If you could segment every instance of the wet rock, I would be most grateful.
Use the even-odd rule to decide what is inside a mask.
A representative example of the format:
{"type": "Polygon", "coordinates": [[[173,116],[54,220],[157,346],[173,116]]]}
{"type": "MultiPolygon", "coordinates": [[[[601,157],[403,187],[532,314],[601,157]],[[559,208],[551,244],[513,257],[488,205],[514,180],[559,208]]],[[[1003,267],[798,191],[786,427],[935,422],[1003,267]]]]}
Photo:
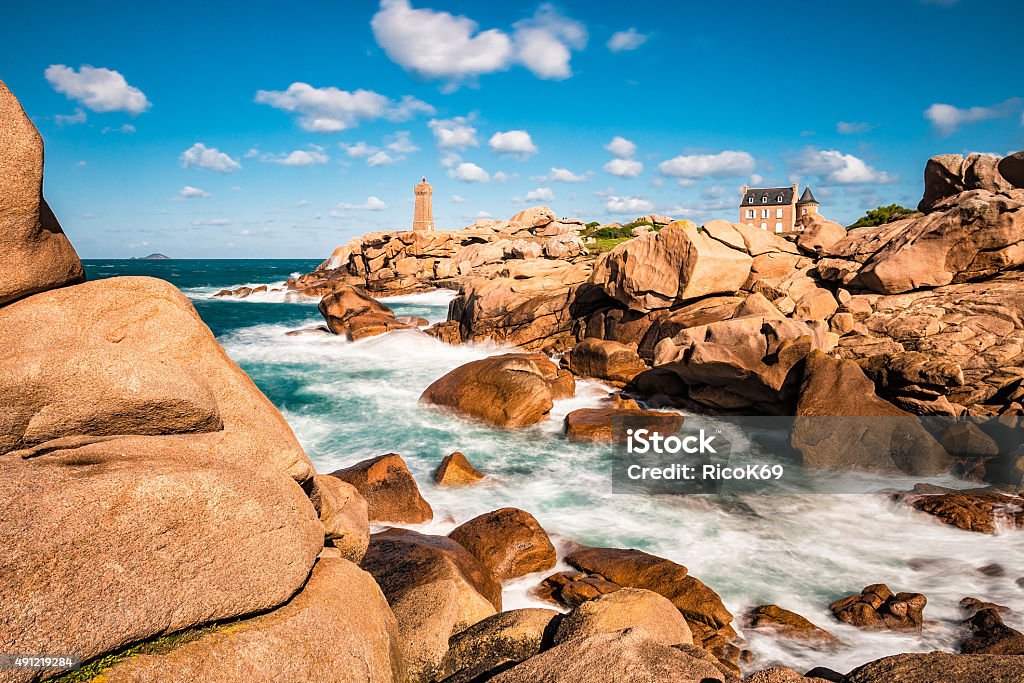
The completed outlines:
{"type": "Polygon", "coordinates": [[[540,599],[566,606],[571,608],[602,595],[619,590],[623,588],[617,584],[596,576],[590,576],[583,572],[571,571],[566,571],[554,574],[545,578],[535,590],[535,595],[540,599]]]}
{"type": "Polygon", "coordinates": [[[883,658],[861,666],[849,673],[845,679],[845,683],[935,683],[939,681],[954,681],[958,683],[1017,683],[1024,678],[1024,658],[1017,656],[963,655],[934,652],[919,654],[901,654],[883,658]]]}
{"type": "Polygon", "coordinates": [[[355,487],[339,478],[327,475],[316,475],[313,479],[309,497],[315,508],[324,527],[326,541],[339,551],[339,556],[356,564],[362,559],[369,541],[370,530],[368,504],[355,487]]]}
{"type": "Polygon", "coordinates": [[[725,683],[726,677],[719,668],[706,659],[657,642],[641,629],[625,629],[612,633],[606,633],[570,640],[530,658],[490,679],[491,683],[609,683],[650,683],[654,681],[671,681],[675,683],[725,683]]]}
{"type": "Polygon", "coordinates": [[[368,313],[349,318],[342,331],[337,333],[344,335],[348,341],[356,341],[394,331],[415,329],[415,327],[401,322],[392,315],[386,314],[368,313]]]}
{"type": "Polygon", "coordinates": [[[923,610],[928,601],[923,594],[903,592],[895,594],[884,584],[874,584],[864,588],[860,594],[841,599],[831,604],[830,608],[837,619],[851,625],[867,630],[884,630],[920,632],[923,624],[923,610]]]}
{"type": "Polygon", "coordinates": [[[634,348],[616,342],[597,339],[584,339],[573,347],[569,355],[569,368],[575,375],[600,379],[622,383],[628,382],[641,372],[648,369],[647,365],[642,361],[634,348]]]}
{"type": "Polygon", "coordinates": [[[362,289],[349,285],[340,285],[330,293],[323,297],[319,305],[319,309],[331,331],[337,334],[345,334],[349,321],[358,316],[374,314],[381,316],[394,316],[391,309],[368,295],[362,289]]]}
{"type": "Polygon", "coordinates": [[[421,402],[447,407],[461,413],[499,426],[513,428],[533,424],[547,417],[555,398],[564,398],[569,389],[568,383],[572,381],[559,375],[557,366],[541,354],[510,353],[470,362],[459,367],[432,383],[419,398],[421,402]]]}
{"type": "Polygon", "coordinates": [[[972,421],[955,423],[943,431],[940,440],[947,451],[956,456],[968,456],[993,457],[999,454],[999,447],[995,440],[986,434],[972,421]]]}
{"type": "Polygon", "coordinates": [[[775,605],[763,605],[752,608],[745,616],[745,627],[753,630],[766,632],[780,639],[793,641],[817,643],[823,645],[831,645],[838,644],[838,639],[828,631],[817,626],[799,614],[775,605]]]}
{"type": "Polygon", "coordinates": [[[964,622],[972,631],[972,635],[960,643],[960,652],[966,654],[1009,655],[1024,655],[1024,634],[1006,625],[998,609],[994,607],[984,607],[979,609],[964,622]]]}
{"type": "Polygon", "coordinates": [[[56,217],[42,195],[43,175],[43,140],[12,92],[0,80],[0,208],[0,260],[3,264],[0,274],[0,306],[38,292],[83,282],[85,274],[78,256],[65,235],[56,217]]]}
{"type": "Polygon", "coordinates": [[[629,588],[624,588],[581,603],[562,619],[554,636],[554,644],[604,633],[611,633],[627,628],[639,628],[655,641],[664,645],[693,644],[693,638],[686,621],[675,607],[667,598],[648,590],[629,588]]]}
{"type": "Polygon", "coordinates": [[[508,507],[478,516],[456,527],[448,536],[468,550],[501,582],[531,573],[552,568],[556,561],[555,550],[544,530],[532,515],[520,509],[508,507]]]}
{"type": "Polygon", "coordinates": [[[456,451],[444,457],[434,474],[434,480],[438,485],[447,486],[462,486],[474,483],[486,476],[474,468],[463,453],[456,451]]]}
{"type": "Polygon", "coordinates": [[[994,534],[1001,524],[1012,528],[1024,527],[1024,497],[1018,495],[995,493],[946,493],[948,494],[931,495],[913,499],[911,503],[916,509],[936,517],[943,522],[964,530],[990,534],[994,534]]]}
{"type": "Polygon", "coordinates": [[[487,618],[450,638],[448,651],[444,658],[439,671],[439,678],[448,683],[469,683],[485,679],[537,654],[551,645],[553,627],[562,617],[554,610],[535,608],[527,608],[503,612],[487,618]]]}
{"type": "Polygon", "coordinates": [[[361,566],[372,575],[383,592],[397,619],[403,655],[412,681],[434,681],[448,650],[450,637],[499,611],[501,607],[501,585],[464,547],[447,537],[424,535],[410,530],[392,529],[372,536],[361,566]]]}
{"type": "Polygon", "coordinates": [[[628,421],[629,428],[639,429],[645,428],[664,434],[677,433],[682,426],[685,417],[676,413],[660,411],[610,407],[608,408],[592,408],[578,409],[567,414],[565,421],[565,434],[571,440],[580,441],[611,442],[614,437],[613,428],[615,419],[628,421]]]}
{"type": "Polygon", "coordinates": [[[388,454],[365,460],[348,467],[340,469],[330,474],[352,485],[367,502],[370,520],[415,524],[429,521],[433,516],[431,507],[420,494],[417,484],[400,455],[388,454]]]}
{"type": "Polygon", "coordinates": [[[212,681],[223,683],[251,683],[259,681],[307,681],[311,683],[395,683],[405,679],[397,622],[381,592],[370,576],[355,565],[342,559],[322,559],[315,565],[309,579],[297,595],[281,607],[262,615],[243,619],[184,643],[164,654],[140,654],[129,657],[103,672],[99,678],[110,683],[144,683],[155,681],[174,683],[198,683],[212,681]]]}

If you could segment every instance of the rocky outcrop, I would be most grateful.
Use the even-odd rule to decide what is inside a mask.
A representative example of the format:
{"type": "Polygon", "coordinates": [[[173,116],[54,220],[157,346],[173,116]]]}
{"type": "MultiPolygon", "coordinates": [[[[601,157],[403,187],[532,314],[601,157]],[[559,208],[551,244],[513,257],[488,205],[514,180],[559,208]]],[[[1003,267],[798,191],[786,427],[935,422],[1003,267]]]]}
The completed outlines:
{"type": "Polygon", "coordinates": [[[860,594],[847,597],[830,604],[830,609],[840,621],[865,630],[884,630],[920,632],[923,624],[923,610],[927,603],[925,596],[919,593],[902,592],[895,594],[884,584],[874,584],[864,588],[860,594]]]}
{"type": "Polygon", "coordinates": [[[31,294],[85,281],[85,274],[78,256],[65,235],[57,219],[42,195],[44,153],[42,138],[6,84],[0,81],[0,264],[0,306],[31,294]]]}
{"type": "Polygon", "coordinates": [[[741,230],[723,221],[714,221],[700,228],[691,222],[681,221],[672,224],[655,233],[648,233],[618,245],[598,259],[589,281],[603,288],[608,295],[632,310],[645,311],[671,307],[676,300],[683,301],[715,294],[730,294],[740,289],[750,274],[753,260],[745,245],[741,230]]]}
{"type": "Polygon", "coordinates": [[[909,498],[913,507],[937,518],[946,524],[968,531],[990,534],[995,534],[1000,527],[1017,528],[1024,528],[1024,496],[1005,493],[996,493],[968,492],[966,493],[949,493],[909,498]]]}
{"type": "Polygon", "coordinates": [[[501,610],[501,586],[492,574],[458,543],[446,537],[425,535],[409,530],[394,529],[373,535],[361,566],[371,573],[386,597],[397,619],[403,656],[412,681],[433,681],[448,650],[450,637],[501,610]]]}
{"type": "Polygon", "coordinates": [[[464,547],[475,557],[501,582],[531,573],[552,568],[556,561],[555,550],[545,531],[531,514],[520,509],[508,507],[480,515],[456,527],[448,536],[464,547]]]}
{"type": "Polygon", "coordinates": [[[926,213],[933,211],[945,200],[971,190],[986,190],[994,193],[1007,191],[1015,188],[1024,188],[1024,176],[1021,172],[1020,160],[1022,152],[1002,159],[984,154],[971,154],[966,157],[958,154],[942,154],[929,159],[924,169],[924,195],[918,206],[919,210],[926,213]]]}
{"type": "Polygon", "coordinates": [[[981,607],[975,610],[964,623],[971,630],[971,635],[960,643],[960,651],[965,654],[1014,655],[1024,655],[1024,633],[1005,625],[1001,612],[1006,610],[998,606],[981,603],[974,605],[967,599],[961,602],[962,607],[966,606],[969,612],[974,606],[981,607]]]}
{"type": "Polygon", "coordinates": [[[838,639],[830,632],[815,625],[804,617],[796,613],[773,604],[754,607],[744,615],[744,628],[751,630],[765,633],[777,639],[796,642],[811,643],[821,646],[829,646],[838,644],[838,639]]]}
{"type": "Polygon", "coordinates": [[[309,497],[315,508],[324,527],[326,541],[329,546],[337,549],[341,557],[355,563],[361,561],[369,541],[370,530],[368,504],[355,487],[339,478],[326,475],[316,475],[312,480],[309,497]]]}
{"type": "Polygon", "coordinates": [[[633,429],[644,428],[664,434],[673,434],[678,432],[682,426],[684,418],[681,414],[662,411],[644,410],[634,407],[601,407],[577,409],[567,414],[564,423],[565,434],[570,440],[577,441],[611,442],[615,436],[615,420],[622,420],[621,424],[633,429]]]}
{"type": "Polygon", "coordinates": [[[561,371],[543,354],[510,353],[470,362],[459,367],[435,381],[422,394],[419,401],[449,408],[459,413],[503,427],[515,428],[533,424],[545,418],[553,406],[553,400],[574,395],[574,383],[570,374],[561,371]]]}
{"type": "Polygon", "coordinates": [[[623,588],[581,603],[562,619],[554,636],[555,644],[599,634],[613,633],[622,629],[631,628],[643,629],[650,638],[664,645],[693,644],[693,638],[686,620],[668,599],[652,591],[633,588],[623,588]]]}
{"type": "Polygon", "coordinates": [[[796,243],[800,249],[813,255],[820,255],[827,252],[830,247],[847,235],[846,229],[838,223],[826,219],[817,213],[801,217],[801,224],[803,229],[797,236],[796,243]]]}
{"type": "Polygon", "coordinates": [[[701,656],[700,650],[676,648],[659,643],[641,629],[633,628],[569,640],[501,673],[490,679],[491,683],[606,683],[611,680],[620,683],[649,683],[655,681],[671,681],[675,683],[726,683],[728,677],[713,662],[701,656]]]}
{"type": "Polygon", "coordinates": [[[472,484],[486,476],[475,469],[463,453],[456,451],[444,457],[434,474],[434,479],[437,484],[443,486],[462,486],[472,484]]]}
{"type": "Polygon", "coordinates": [[[801,453],[803,466],[815,469],[854,469],[922,474],[946,473],[954,464],[948,454],[916,417],[879,398],[871,381],[854,361],[837,359],[820,352],[812,352],[807,358],[791,438],[791,445],[801,453]]]}
{"type": "Polygon", "coordinates": [[[598,339],[585,339],[574,345],[569,354],[569,368],[575,375],[595,378],[620,383],[627,383],[648,367],[632,347],[617,342],[598,339]]]}
{"type": "Polygon", "coordinates": [[[416,524],[431,520],[433,516],[431,507],[421,495],[415,480],[400,455],[393,453],[368,459],[329,474],[346,482],[355,488],[368,505],[369,520],[416,524]]]}
{"type": "Polygon", "coordinates": [[[481,621],[450,638],[448,651],[444,657],[437,678],[448,683],[469,683],[486,679],[515,664],[524,661],[546,649],[551,645],[553,627],[557,625],[562,616],[554,610],[535,608],[527,608],[502,612],[481,621]]]}
{"type": "Polygon", "coordinates": [[[318,561],[302,590],[285,605],[268,613],[239,621],[213,630],[164,654],[140,654],[132,656],[103,671],[101,679],[113,683],[144,683],[155,681],[174,683],[200,683],[211,681],[226,683],[248,683],[282,681],[308,681],[312,683],[397,683],[406,680],[397,623],[381,591],[369,575],[350,562],[340,559],[323,559],[318,561]]]}
{"type": "Polygon", "coordinates": [[[350,342],[396,330],[415,329],[415,326],[398,320],[390,308],[369,296],[362,289],[349,285],[339,284],[320,301],[319,309],[332,333],[345,336],[350,342]]]}
{"type": "Polygon", "coordinates": [[[938,681],[954,681],[958,683],[1016,683],[1024,678],[1024,658],[1018,656],[962,655],[934,652],[930,653],[903,654],[886,657],[864,665],[850,672],[845,679],[845,683],[934,683],[938,681]]]}
{"type": "Polygon", "coordinates": [[[534,589],[533,593],[540,599],[572,608],[584,602],[605,594],[620,590],[621,586],[597,576],[591,576],[584,572],[574,571],[563,571],[546,577],[539,586],[534,589]]]}

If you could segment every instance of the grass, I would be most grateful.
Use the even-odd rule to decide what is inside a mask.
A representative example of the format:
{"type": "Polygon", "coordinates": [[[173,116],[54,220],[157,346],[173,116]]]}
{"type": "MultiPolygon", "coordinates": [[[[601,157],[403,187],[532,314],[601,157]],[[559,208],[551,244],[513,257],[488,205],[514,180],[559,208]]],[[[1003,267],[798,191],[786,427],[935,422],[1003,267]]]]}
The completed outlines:
{"type": "Polygon", "coordinates": [[[600,254],[609,251],[617,245],[632,239],[632,237],[617,237],[615,238],[596,238],[595,242],[586,244],[586,248],[593,254],[600,254]]]}
{"type": "Polygon", "coordinates": [[[229,629],[232,622],[184,630],[130,646],[117,652],[107,654],[90,661],[76,670],[59,675],[55,678],[47,679],[47,683],[85,683],[90,681],[101,683],[107,679],[102,675],[104,671],[129,658],[138,655],[161,655],[166,654],[181,646],[213,633],[229,629]]]}

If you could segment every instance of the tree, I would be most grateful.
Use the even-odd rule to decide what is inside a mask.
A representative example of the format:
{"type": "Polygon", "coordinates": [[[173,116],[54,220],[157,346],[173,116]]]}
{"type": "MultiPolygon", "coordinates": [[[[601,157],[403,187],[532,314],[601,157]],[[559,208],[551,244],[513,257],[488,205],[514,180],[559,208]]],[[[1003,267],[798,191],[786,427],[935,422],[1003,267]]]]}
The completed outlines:
{"type": "Polygon", "coordinates": [[[893,204],[886,206],[881,206],[875,209],[870,210],[862,217],[848,227],[852,228],[876,226],[911,217],[918,214],[916,211],[897,204],[893,204]]]}

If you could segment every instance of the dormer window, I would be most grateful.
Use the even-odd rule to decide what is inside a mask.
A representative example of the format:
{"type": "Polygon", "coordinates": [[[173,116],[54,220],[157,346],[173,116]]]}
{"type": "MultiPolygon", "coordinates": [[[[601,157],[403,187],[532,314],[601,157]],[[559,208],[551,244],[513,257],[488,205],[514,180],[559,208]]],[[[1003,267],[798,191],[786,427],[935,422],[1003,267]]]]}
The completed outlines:
{"type": "Polygon", "coordinates": [[[781,194],[777,196],[777,202],[780,202],[780,204],[783,200],[783,194],[782,196],[781,194]]]}
{"type": "Polygon", "coordinates": [[[753,197],[748,197],[748,203],[753,203],[754,200],[753,197]]]}
{"type": "Polygon", "coordinates": [[[761,199],[762,203],[767,203],[768,199],[767,195],[763,195],[761,199]]]}

